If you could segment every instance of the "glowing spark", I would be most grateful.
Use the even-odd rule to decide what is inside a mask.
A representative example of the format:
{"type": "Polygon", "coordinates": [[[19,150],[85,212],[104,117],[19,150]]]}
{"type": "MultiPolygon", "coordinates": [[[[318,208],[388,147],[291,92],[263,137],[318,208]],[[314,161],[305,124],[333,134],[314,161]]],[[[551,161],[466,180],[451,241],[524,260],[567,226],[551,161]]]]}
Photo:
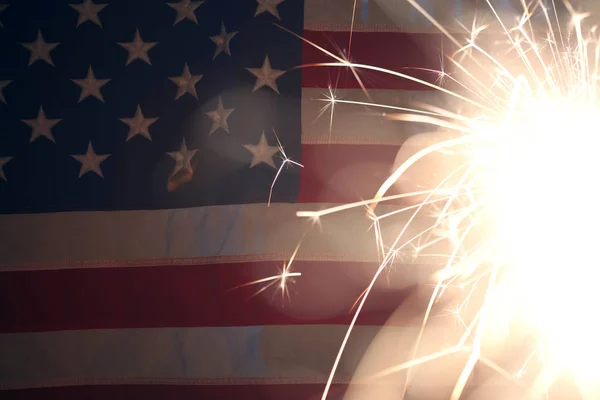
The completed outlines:
{"type": "Polygon", "coordinates": [[[251,286],[264,283],[268,283],[266,285],[256,291],[248,300],[249,300],[255,297],[271,287],[276,286],[281,295],[282,306],[283,306],[286,295],[289,300],[288,282],[294,283],[294,278],[302,276],[300,272],[291,272],[292,265],[306,234],[306,231],[302,238],[299,242],[289,260],[284,262],[283,265],[278,274],[249,282],[233,287],[230,291],[245,287],[251,286]]]}
{"type": "Polygon", "coordinates": [[[275,136],[278,143],[279,151],[282,156],[282,163],[277,171],[270,188],[269,196],[267,205],[270,206],[274,186],[281,172],[285,165],[289,164],[298,166],[302,168],[304,166],[291,159],[287,156],[281,143],[274,129],[273,131],[275,136]]]}
{"type": "Polygon", "coordinates": [[[276,285],[281,293],[282,295],[282,300],[285,295],[289,295],[287,289],[287,285],[288,281],[294,282],[292,278],[301,276],[301,273],[297,272],[290,272],[291,265],[287,262],[284,262],[283,266],[279,273],[275,275],[259,279],[239,285],[231,289],[236,289],[249,286],[268,282],[268,284],[264,286],[255,292],[250,298],[250,299],[262,293],[269,288],[276,285]]]}
{"type": "Polygon", "coordinates": [[[326,102],[326,103],[322,108],[317,117],[318,118],[322,116],[329,108],[330,111],[329,135],[331,139],[333,130],[333,126],[334,114],[336,102],[341,102],[336,96],[331,86],[329,86],[329,92],[324,98],[318,100],[326,102]]]}
{"type": "Polygon", "coordinates": [[[446,310],[446,314],[443,314],[438,317],[449,316],[450,316],[454,318],[456,325],[456,326],[460,326],[464,328],[464,329],[468,329],[468,328],[462,316],[461,315],[462,309],[464,306],[464,304],[457,304],[457,305],[453,307],[446,310]]]}
{"type": "MultiPolygon", "coordinates": [[[[328,51],[322,47],[315,44],[307,40],[296,33],[280,25],[276,24],[274,25],[278,27],[307,43],[333,58],[339,62],[339,66],[344,67],[348,67],[351,71],[356,80],[368,99],[371,101],[372,100],[364,84],[358,74],[357,69],[355,64],[349,61],[348,57],[345,58],[341,56],[338,56],[328,51]]],[[[301,67],[297,67],[296,69],[301,67]]]]}

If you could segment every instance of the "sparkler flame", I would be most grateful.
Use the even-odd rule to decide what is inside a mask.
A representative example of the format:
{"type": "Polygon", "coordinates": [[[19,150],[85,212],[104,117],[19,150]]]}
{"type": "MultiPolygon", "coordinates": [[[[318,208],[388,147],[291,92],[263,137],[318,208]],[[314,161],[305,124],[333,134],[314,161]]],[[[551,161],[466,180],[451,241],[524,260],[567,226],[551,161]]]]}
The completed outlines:
{"type": "Polygon", "coordinates": [[[297,215],[318,221],[329,214],[365,205],[375,225],[389,215],[376,215],[376,204],[394,199],[414,197],[414,204],[396,210],[410,214],[407,225],[399,228],[395,237],[382,237],[380,229],[374,229],[382,261],[355,309],[354,316],[334,364],[322,398],[326,398],[347,340],[376,280],[399,252],[409,248],[422,250],[444,239],[451,248],[435,277],[436,283],[409,361],[377,373],[375,378],[406,371],[403,396],[413,367],[458,352],[468,353],[449,398],[459,400],[477,363],[482,363],[507,378],[521,380],[528,388],[527,399],[548,395],[548,388],[560,374],[571,373],[586,395],[597,399],[600,374],[598,366],[600,325],[590,315],[590,308],[598,304],[597,228],[600,224],[600,214],[594,210],[598,197],[593,174],[600,170],[595,128],[600,126],[600,110],[597,103],[600,56],[600,43],[595,27],[587,28],[583,25],[589,13],[578,13],[570,3],[564,2],[571,17],[570,26],[562,26],[554,2],[547,8],[541,0],[521,1],[523,13],[514,27],[507,27],[489,0],[485,0],[509,45],[506,54],[499,56],[486,49],[490,47],[481,37],[486,28],[474,22],[464,41],[448,31],[414,0],[407,0],[458,48],[448,62],[458,70],[456,76],[439,70],[437,83],[424,82],[405,73],[353,62],[317,47],[336,61],[303,67],[336,66],[349,67],[365,91],[356,71],[367,70],[383,72],[431,87],[452,98],[462,109],[461,113],[426,105],[413,109],[339,99],[331,92],[323,101],[329,105],[333,122],[333,107],[349,103],[389,109],[388,118],[431,125],[439,134],[437,142],[424,144],[402,157],[373,199],[315,212],[301,212],[297,215]],[[417,358],[426,327],[431,321],[434,305],[455,286],[459,287],[463,297],[453,311],[464,330],[459,341],[447,349],[417,358]],[[526,335],[532,344],[515,372],[488,357],[488,349],[499,343],[510,343],[517,334],[526,335]],[[436,182],[416,192],[387,196],[392,188],[412,182],[422,186],[423,175],[411,175],[415,164],[432,159],[428,173],[439,176],[436,182]],[[434,222],[419,234],[408,236],[408,226],[421,216],[434,214],[434,222]],[[541,41],[539,27],[531,21],[538,14],[545,22],[541,41]],[[445,82],[454,83],[455,90],[441,85],[445,82]],[[438,161],[451,157],[451,164],[438,161]]]}
{"type": "MultiPolygon", "coordinates": [[[[349,61],[352,39],[350,34],[347,56],[339,56],[301,38],[334,59],[330,62],[299,67],[349,67],[369,101],[352,101],[339,98],[331,87],[322,100],[322,115],[328,110],[332,130],[335,107],[358,105],[387,110],[384,118],[433,126],[434,133],[410,138],[398,154],[394,170],[372,199],[316,211],[303,211],[296,214],[319,224],[326,215],[364,206],[372,225],[381,262],[368,287],[352,307],[354,314],[330,373],[322,398],[326,399],[338,365],[358,317],[377,279],[399,255],[409,253],[413,258],[424,256],[426,251],[445,241],[451,250],[444,254],[437,249],[426,255],[445,260],[432,278],[436,282],[408,361],[372,373],[366,383],[405,372],[401,395],[405,394],[415,367],[459,354],[465,355],[449,396],[453,400],[461,398],[477,364],[485,365],[504,379],[526,389],[524,398],[550,397],[548,389],[560,375],[571,374],[584,396],[591,399],[600,397],[600,341],[600,328],[588,309],[598,304],[597,228],[600,224],[600,213],[595,211],[598,195],[593,174],[600,169],[595,128],[600,126],[600,110],[597,103],[600,60],[600,39],[595,28],[582,25],[591,14],[577,12],[570,2],[564,3],[571,17],[568,27],[561,24],[554,0],[548,8],[540,0],[520,1],[524,12],[513,27],[507,26],[489,0],[484,0],[508,45],[502,55],[497,42],[487,42],[481,37],[492,24],[482,25],[475,19],[462,39],[451,33],[414,0],[406,0],[445,35],[458,50],[447,60],[457,73],[419,69],[437,74],[436,83],[426,82],[406,73],[349,61]],[[412,108],[374,103],[359,76],[359,70],[378,71],[428,86],[451,98],[461,112],[425,104],[412,108]],[[462,333],[455,343],[422,355],[427,328],[432,322],[435,305],[449,295],[460,300],[450,311],[462,333]],[[409,219],[392,237],[384,236],[379,226],[381,220],[405,212],[409,219]],[[517,368],[499,354],[514,342],[527,344],[517,368]],[[382,215],[375,213],[378,203],[400,199],[409,200],[409,204],[382,215]],[[422,216],[434,221],[416,234],[410,228],[422,216]],[[544,24],[541,32],[533,21],[534,15],[540,16],[544,24]],[[393,188],[399,189],[401,194],[387,194],[393,188]]],[[[276,284],[284,301],[288,282],[301,274],[290,270],[300,244],[279,274],[242,285],[266,284],[255,295],[276,284]]],[[[274,179],[271,192],[284,164],[303,166],[288,158],[279,142],[283,162],[274,179]]]]}

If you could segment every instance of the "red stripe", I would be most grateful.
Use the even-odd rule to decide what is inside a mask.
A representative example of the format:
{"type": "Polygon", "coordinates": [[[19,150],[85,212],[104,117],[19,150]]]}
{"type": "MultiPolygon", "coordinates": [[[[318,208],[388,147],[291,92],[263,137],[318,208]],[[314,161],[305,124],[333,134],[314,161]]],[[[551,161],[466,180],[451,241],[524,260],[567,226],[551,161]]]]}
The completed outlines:
{"type": "MultiPolygon", "coordinates": [[[[1,392],[4,400],[108,400],[130,400],[134,399],[153,400],[217,400],[226,399],[255,400],[319,400],[323,393],[325,384],[299,384],[247,385],[208,385],[204,386],[164,385],[127,385],[81,386],[31,389],[5,391],[1,392]]],[[[570,379],[561,377],[549,389],[550,398],[576,400],[583,399],[577,387],[570,379]]],[[[512,395],[521,397],[525,393],[516,385],[508,383],[506,387],[500,384],[488,389],[488,395],[491,390],[505,393],[507,398],[512,395]]],[[[348,384],[333,384],[328,393],[327,400],[342,400],[348,388],[348,384]]],[[[411,399],[431,399],[431,391],[426,389],[422,391],[418,389],[412,395],[411,399]]],[[[473,391],[477,389],[478,384],[469,382],[463,394],[465,398],[471,398],[473,391]]],[[[379,393],[371,385],[368,393],[373,394],[379,393]]],[[[400,384],[394,384],[396,393],[400,393],[400,384]]],[[[450,393],[451,388],[447,388],[446,392],[450,393]]],[[[409,393],[413,392],[409,387],[409,393]]]]}
{"type": "Polygon", "coordinates": [[[325,202],[338,203],[345,203],[368,199],[372,198],[391,172],[399,146],[383,145],[303,145],[301,161],[304,166],[301,172],[298,202],[303,203],[325,202]]]}
{"type": "MultiPolygon", "coordinates": [[[[2,392],[2,398],[6,400],[36,400],[40,399],[51,400],[102,400],[113,399],[118,400],[122,399],[167,400],[215,400],[220,399],[265,400],[271,399],[276,400],[315,400],[319,399],[324,389],[324,384],[288,384],[284,385],[225,385],[203,386],[126,385],[104,386],[86,386],[47,388],[7,391],[2,392]]],[[[328,398],[332,400],[341,399],[347,385],[333,385],[328,398]]]]}
{"type": "MultiPolygon", "coordinates": [[[[434,83],[437,78],[436,74],[410,69],[415,67],[441,70],[440,56],[442,51],[448,52],[452,48],[450,42],[440,34],[424,33],[378,32],[354,32],[352,38],[352,44],[350,57],[353,62],[366,64],[404,73],[434,83]]],[[[338,88],[360,88],[359,84],[347,68],[327,67],[312,67],[303,69],[303,87],[318,87],[325,88],[331,86],[338,88]]],[[[407,90],[424,90],[428,88],[420,84],[379,72],[361,70],[360,75],[361,79],[367,88],[407,90]]],[[[305,39],[337,55],[346,54],[349,40],[349,32],[338,32],[304,31],[305,39]]],[[[308,43],[304,43],[303,50],[303,65],[318,63],[335,62],[331,57],[308,43]]]]}
{"type": "MultiPolygon", "coordinates": [[[[276,274],[281,262],[258,262],[251,263],[102,269],[13,272],[3,272],[0,284],[0,333],[15,332],[108,328],[231,326],[282,324],[347,324],[351,317],[349,310],[366,286],[376,267],[374,264],[329,262],[296,262],[293,270],[303,274],[289,285],[291,300],[285,300],[284,307],[274,287],[260,295],[248,300],[261,286],[245,287],[230,291],[235,286],[276,274]]],[[[398,268],[391,291],[385,278],[381,280],[381,288],[368,300],[359,324],[381,325],[412,290],[406,286],[416,283],[415,268],[398,268]]]]}

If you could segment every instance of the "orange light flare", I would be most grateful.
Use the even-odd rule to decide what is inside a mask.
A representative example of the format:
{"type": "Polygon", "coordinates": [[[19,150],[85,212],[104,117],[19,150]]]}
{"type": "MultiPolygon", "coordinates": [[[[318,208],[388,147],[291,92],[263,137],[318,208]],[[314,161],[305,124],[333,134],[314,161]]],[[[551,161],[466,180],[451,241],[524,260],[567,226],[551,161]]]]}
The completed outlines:
{"type": "Polygon", "coordinates": [[[327,215],[358,207],[367,207],[367,217],[371,219],[380,262],[371,282],[353,307],[354,315],[333,365],[322,399],[326,398],[342,354],[355,323],[378,277],[408,248],[420,255],[444,241],[451,251],[437,254],[443,263],[432,277],[435,287],[424,314],[409,359],[375,373],[374,377],[406,371],[404,394],[415,366],[451,355],[467,354],[456,374],[450,400],[460,399],[476,366],[481,363],[511,382],[517,377],[529,390],[527,399],[548,395],[548,389],[560,375],[572,375],[582,393],[593,399],[600,397],[600,323],[596,322],[592,311],[600,304],[599,288],[600,268],[596,249],[599,239],[600,213],[596,211],[600,193],[596,173],[600,173],[598,85],[600,46],[596,28],[583,26],[590,13],[580,12],[568,2],[564,2],[571,18],[569,26],[562,26],[553,0],[550,8],[539,0],[521,1],[523,12],[510,27],[489,0],[484,0],[493,19],[484,25],[474,22],[463,39],[450,32],[414,0],[407,0],[454,44],[457,49],[449,60],[457,72],[451,76],[445,71],[437,71],[439,77],[453,79],[461,90],[454,90],[398,72],[363,63],[353,63],[302,39],[332,57],[333,61],[300,67],[321,67],[334,66],[380,72],[422,84],[448,97],[461,113],[422,104],[414,108],[339,99],[331,92],[323,100],[334,118],[334,107],[359,106],[392,110],[394,114],[385,113],[386,118],[430,127],[429,132],[412,137],[401,147],[391,173],[372,199],[338,206],[319,211],[303,211],[296,214],[321,222],[327,215]],[[444,296],[459,297],[456,317],[464,331],[457,343],[431,354],[420,355],[436,305],[444,296]],[[384,236],[381,221],[399,213],[407,216],[391,236],[384,236]],[[382,215],[377,214],[378,204],[402,197],[408,203],[382,215]],[[484,41],[482,32],[494,26],[506,42],[506,47],[484,41]],[[428,217],[430,224],[413,232],[408,227],[428,217]],[[527,350],[508,351],[516,340],[527,350]]]}

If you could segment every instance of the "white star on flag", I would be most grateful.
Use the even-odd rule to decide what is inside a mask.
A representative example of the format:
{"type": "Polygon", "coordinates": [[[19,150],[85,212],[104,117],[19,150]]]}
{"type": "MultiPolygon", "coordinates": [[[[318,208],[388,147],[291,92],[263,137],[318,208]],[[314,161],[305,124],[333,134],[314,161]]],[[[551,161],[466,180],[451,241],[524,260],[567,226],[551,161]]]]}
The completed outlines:
{"type": "Polygon", "coordinates": [[[133,61],[139,59],[144,61],[151,66],[151,62],[149,58],[148,51],[154,47],[158,42],[144,42],[141,37],[139,30],[136,29],[134,39],[132,42],[123,42],[118,44],[124,48],[129,52],[127,62],[126,60],[126,65],[128,65],[133,61]]]}
{"type": "Polygon", "coordinates": [[[181,147],[179,151],[171,152],[166,153],[175,160],[175,166],[172,175],[176,175],[180,171],[183,169],[190,173],[194,173],[191,164],[191,160],[195,155],[198,149],[188,150],[185,138],[183,139],[181,147]]]}
{"type": "Polygon", "coordinates": [[[104,9],[108,4],[96,4],[91,0],[85,0],[79,4],[68,4],[79,13],[78,19],[76,27],[78,27],[85,22],[89,21],[93,23],[102,28],[102,24],[100,19],[98,13],[104,9]]]}
{"type": "Polygon", "coordinates": [[[175,21],[173,25],[177,25],[177,24],[185,19],[187,19],[197,24],[198,24],[197,18],[195,14],[196,9],[205,1],[199,1],[181,0],[180,2],[174,3],[166,3],[177,12],[175,21]]]}
{"type": "Polygon", "coordinates": [[[96,79],[91,65],[90,64],[86,77],[82,79],[72,79],[73,82],[78,85],[81,89],[81,93],[78,102],[80,102],[86,98],[92,96],[104,103],[104,100],[100,89],[111,80],[109,79],[96,79]]]}
{"type": "Polygon", "coordinates": [[[198,98],[195,86],[202,77],[202,75],[192,75],[186,62],[181,76],[177,77],[169,77],[170,80],[175,83],[178,87],[177,93],[175,99],[176,100],[182,96],[187,93],[191,94],[193,97],[198,98]]]}
{"type": "Polygon", "coordinates": [[[245,68],[257,78],[253,91],[255,91],[264,86],[268,86],[278,94],[279,92],[276,80],[286,72],[282,70],[272,69],[268,55],[265,58],[265,59],[261,68],[245,68]]]}
{"type": "Polygon", "coordinates": [[[26,124],[32,128],[31,137],[29,143],[31,143],[40,137],[45,137],[51,141],[55,143],[55,140],[51,131],[53,127],[61,121],[61,119],[47,119],[44,111],[41,105],[37,116],[35,119],[21,120],[26,124]]]}
{"type": "Polygon", "coordinates": [[[263,130],[260,140],[258,144],[254,145],[247,144],[242,146],[252,153],[253,157],[249,168],[252,168],[260,163],[264,163],[274,168],[276,168],[273,158],[273,156],[279,152],[279,146],[270,146],[267,141],[263,130]]]}
{"type": "Polygon", "coordinates": [[[9,80],[2,80],[4,81],[0,81],[0,102],[7,104],[6,99],[4,95],[3,90],[13,81],[9,80]]]}
{"type": "Polygon", "coordinates": [[[139,105],[138,104],[135,114],[133,118],[120,118],[121,121],[129,126],[130,130],[126,139],[128,141],[137,135],[144,137],[151,141],[152,139],[148,129],[154,123],[159,119],[157,118],[145,118],[139,105]]]}
{"type": "Polygon", "coordinates": [[[213,59],[214,59],[222,52],[224,52],[231,57],[230,42],[238,32],[235,31],[227,33],[225,27],[224,22],[222,22],[220,34],[217,35],[210,38],[216,45],[215,51],[213,59]]]}
{"type": "Polygon", "coordinates": [[[229,131],[227,119],[235,109],[233,108],[229,109],[225,109],[223,105],[221,97],[219,97],[218,102],[217,108],[214,110],[206,113],[212,120],[212,125],[209,136],[220,128],[224,130],[229,134],[229,131]]]}
{"type": "Polygon", "coordinates": [[[255,17],[263,13],[267,12],[271,14],[277,18],[277,19],[281,20],[277,7],[277,6],[281,4],[285,0],[257,0],[258,5],[255,13],[255,17]]]}
{"type": "Polygon", "coordinates": [[[0,179],[7,181],[7,179],[4,170],[4,166],[14,157],[0,157],[0,179]]]}
{"type": "Polygon", "coordinates": [[[111,155],[109,154],[104,154],[102,155],[96,154],[91,142],[91,140],[88,145],[87,152],[81,155],[70,155],[75,159],[81,163],[81,166],[79,174],[79,178],[88,173],[88,172],[92,172],[98,175],[99,177],[104,178],[101,168],[101,164],[111,155]]]}
{"type": "Polygon", "coordinates": [[[36,62],[41,60],[53,66],[54,64],[51,57],[50,52],[56,48],[60,43],[49,43],[44,40],[41,30],[38,30],[37,36],[35,41],[27,43],[22,43],[23,46],[31,52],[28,66],[30,66],[36,62]]]}

